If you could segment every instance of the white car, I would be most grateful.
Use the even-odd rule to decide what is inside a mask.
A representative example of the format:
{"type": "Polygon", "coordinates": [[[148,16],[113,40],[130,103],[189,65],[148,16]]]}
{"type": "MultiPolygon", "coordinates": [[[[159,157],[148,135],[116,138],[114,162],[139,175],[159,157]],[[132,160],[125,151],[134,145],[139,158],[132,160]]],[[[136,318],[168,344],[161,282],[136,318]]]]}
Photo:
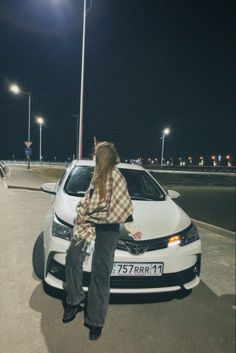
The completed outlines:
{"type": "MultiPolygon", "coordinates": [[[[177,291],[188,291],[200,283],[201,243],[196,226],[191,221],[187,215],[172,199],[178,197],[178,193],[172,190],[166,192],[149,172],[140,166],[120,163],[118,167],[126,180],[134,208],[133,218],[136,226],[142,233],[143,237],[140,241],[136,241],[129,237],[123,225],[120,226],[120,237],[115,253],[113,270],[111,276],[111,293],[151,293],[177,291]]],[[[37,239],[33,251],[33,264],[35,273],[49,285],[60,289],[64,289],[65,275],[65,262],[66,252],[71,239],[74,219],[76,215],[76,205],[87,189],[91,179],[94,167],[94,162],[90,160],[72,161],[58,183],[46,183],[41,186],[42,190],[55,195],[45,219],[44,229],[37,239]]],[[[88,289],[90,277],[92,258],[92,251],[87,255],[84,265],[83,281],[84,290],[88,289]]]]}

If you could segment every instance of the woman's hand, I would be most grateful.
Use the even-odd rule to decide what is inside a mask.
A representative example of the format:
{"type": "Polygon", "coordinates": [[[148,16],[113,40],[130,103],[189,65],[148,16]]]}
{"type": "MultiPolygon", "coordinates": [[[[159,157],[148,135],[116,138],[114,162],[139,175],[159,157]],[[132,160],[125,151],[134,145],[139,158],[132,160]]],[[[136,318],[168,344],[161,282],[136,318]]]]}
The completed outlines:
{"type": "Polygon", "coordinates": [[[138,230],[135,226],[133,221],[131,222],[126,222],[125,221],[124,226],[127,231],[129,236],[133,238],[135,240],[140,240],[142,237],[143,236],[141,231],[138,230]]]}
{"type": "Polygon", "coordinates": [[[142,234],[139,230],[138,232],[137,232],[133,234],[129,234],[129,236],[133,238],[135,240],[141,240],[143,235],[142,234]]]}

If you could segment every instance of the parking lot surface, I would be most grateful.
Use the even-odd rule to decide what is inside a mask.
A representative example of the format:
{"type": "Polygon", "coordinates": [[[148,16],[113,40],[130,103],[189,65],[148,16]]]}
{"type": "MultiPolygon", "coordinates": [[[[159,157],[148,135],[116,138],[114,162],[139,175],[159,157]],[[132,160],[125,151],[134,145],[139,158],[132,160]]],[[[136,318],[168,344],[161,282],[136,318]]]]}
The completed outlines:
{"type": "Polygon", "coordinates": [[[0,353],[57,353],[61,352],[72,353],[158,353],[234,353],[235,330],[235,242],[233,234],[229,232],[222,233],[213,228],[198,226],[202,242],[203,249],[201,283],[190,295],[181,299],[166,295],[158,295],[146,297],[112,297],[106,324],[101,338],[96,343],[88,340],[88,331],[83,324],[83,313],[78,314],[75,320],[66,325],[61,322],[63,311],[63,293],[54,291],[45,291],[43,285],[35,276],[32,271],[32,251],[35,240],[42,229],[44,216],[51,201],[51,196],[40,191],[14,188],[8,188],[7,184],[14,187],[18,182],[22,187],[30,184],[36,189],[44,180],[39,177],[35,178],[31,172],[26,170],[22,172],[18,169],[17,171],[12,170],[11,178],[6,181],[0,181],[0,241],[2,253],[0,270],[1,278],[0,353]]]}

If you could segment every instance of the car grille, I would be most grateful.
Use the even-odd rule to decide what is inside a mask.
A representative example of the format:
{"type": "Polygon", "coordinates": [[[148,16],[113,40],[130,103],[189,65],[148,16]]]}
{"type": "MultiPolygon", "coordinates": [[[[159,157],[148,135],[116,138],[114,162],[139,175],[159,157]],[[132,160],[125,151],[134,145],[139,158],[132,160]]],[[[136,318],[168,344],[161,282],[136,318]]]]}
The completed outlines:
{"type": "Polygon", "coordinates": [[[147,251],[152,251],[167,248],[168,244],[168,239],[171,237],[167,236],[169,237],[165,237],[158,239],[142,241],[137,242],[137,241],[119,239],[117,246],[117,249],[127,251],[132,254],[139,255],[137,254],[142,254],[147,251]]]}

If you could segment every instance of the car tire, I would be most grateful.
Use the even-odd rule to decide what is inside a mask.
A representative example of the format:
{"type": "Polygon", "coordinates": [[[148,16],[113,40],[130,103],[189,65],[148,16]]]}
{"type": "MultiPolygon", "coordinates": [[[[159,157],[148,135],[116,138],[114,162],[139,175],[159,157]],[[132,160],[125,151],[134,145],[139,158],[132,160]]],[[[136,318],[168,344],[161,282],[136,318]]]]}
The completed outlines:
{"type": "Polygon", "coordinates": [[[44,236],[43,232],[41,232],[36,240],[35,244],[34,245],[32,259],[33,264],[33,268],[34,272],[38,278],[43,280],[44,278],[44,249],[43,244],[44,240],[44,236]]]}

